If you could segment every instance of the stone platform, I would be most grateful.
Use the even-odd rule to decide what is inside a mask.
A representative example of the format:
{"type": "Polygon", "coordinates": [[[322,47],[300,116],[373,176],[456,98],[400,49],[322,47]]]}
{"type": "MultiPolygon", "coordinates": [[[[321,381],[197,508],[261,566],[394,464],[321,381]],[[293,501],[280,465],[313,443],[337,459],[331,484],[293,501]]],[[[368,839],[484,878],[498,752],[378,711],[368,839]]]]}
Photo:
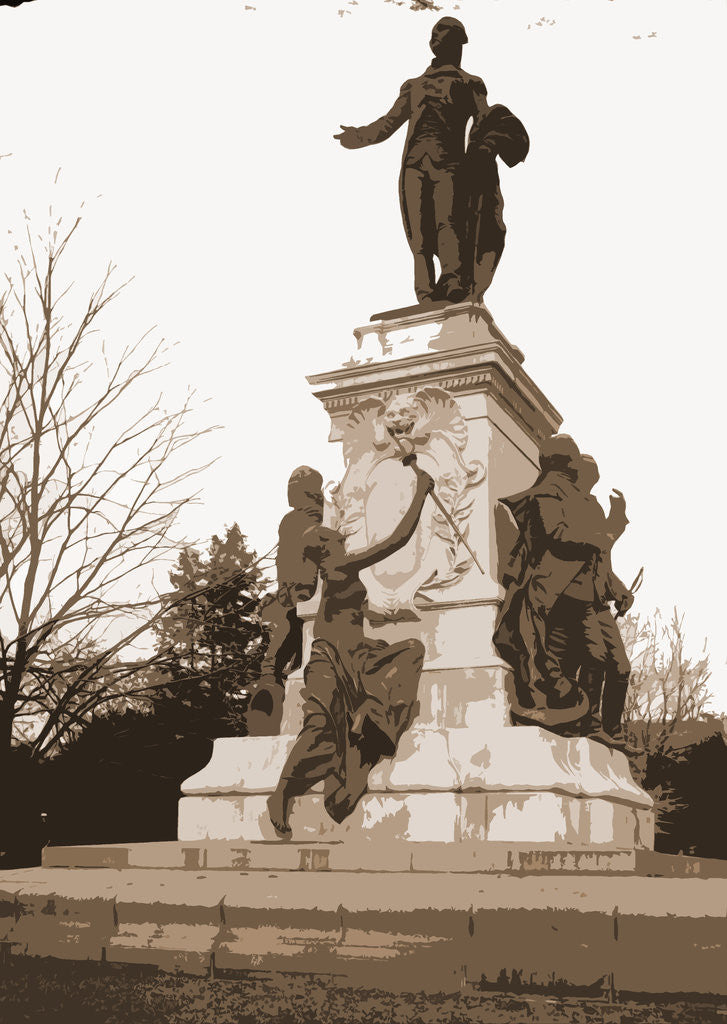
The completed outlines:
{"type": "Polygon", "coordinates": [[[47,847],[43,852],[43,868],[116,868],[257,871],[332,871],[337,872],[370,871],[390,873],[434,871],[479,874],[551,874],[600,874],[609,873],[632,874],[649,865],[653,874],[662,874],[666,862],[682,860],[682,874],[705,874],[704,862],[693,859],[666,858],[651,851],[579,848],[563,849],[555,844],[534,847],[523,844],[469,841],[450,843],[439,841],[388,844],[363,837],[359,843],[320,840],[300,841],[283,840],[265,841],[216,840],[47,847]]]}
{"type": "MultiPolygon", "coordinates": [[[[397,840],[406,847],[438,841],[452,844],[493,842],[506,843],[556,844],[562,848],[653,849],[653,817],[650,798],[633,783],[626,756],[587,739],[564,739],[536,727],[492,730],[485,750],[477,733],[468,729],[429,729],[417,725],[403,736],[396,758],[384,761],[370,776],[369,790],[347,821],[336,825],[324,812],[321,795],[313,794],[295,802],[291,822],[296,839],[339,841],[354,845],[364,838],[392,852],[397,840]]],[[[210,765],[185,782],[179,808],[179,838],[187,842],[208,839],[276,840],[265,807],[295,736],[216,740],[210,765]]]]}
{"type": "MultiPolygon", "coordinates": [[[[453,992],[483,983],[506,990],[510,978],[563,991],[569,986],[595,986],[606,977],[621,991],[651,993],[699,992],[727,996],[727,878],[710,877],[709,866],[676,858],[676,874],[703,869],[699,877],[656,877],[626,872],[594,874],[560,871],[512,873],[329,871],[310,857],[304,870],[213,870],[201,868],[187,855],[188,870],[152,866],[155,859],[168,859],[170,851],[151,843],[146,867],[80,869],[40,868],[0,874],[0,950],[6,956],[35,956],[151,967],[208,976],[229,972],[241,978],[305,973],[330,978],[337,983],[393,991],[453,992]]],[[[128,850],[130,860],[140,859],[139,847],[115,848],[128,850]]]]}

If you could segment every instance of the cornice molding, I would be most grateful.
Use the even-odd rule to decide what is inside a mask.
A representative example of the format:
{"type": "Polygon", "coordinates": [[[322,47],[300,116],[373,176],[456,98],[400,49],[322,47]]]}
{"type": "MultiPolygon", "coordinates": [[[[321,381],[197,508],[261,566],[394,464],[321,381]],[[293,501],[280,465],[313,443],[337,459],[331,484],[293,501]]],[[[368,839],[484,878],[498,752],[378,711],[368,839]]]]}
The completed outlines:
{"type": "Polygon", "coordinates": [[[406,374],[393,374],[363,383],[357,380],[328,390],[314,392],[331,417],[343,415],[349,412],[364,398],[413,393],[424,386],[434,384],[455,395],[482,393],[492,395],[525,432],[539,442],[558,429],[563,420],[553,406],[531,384],[534,400],[542,399],[542,407],[534,405],[516,379],[512,380],[496,363],[490,362],[477,366],[470,365],[452,369],[444,373],[434,368],[424,369],[415,376],[406,374]]]}

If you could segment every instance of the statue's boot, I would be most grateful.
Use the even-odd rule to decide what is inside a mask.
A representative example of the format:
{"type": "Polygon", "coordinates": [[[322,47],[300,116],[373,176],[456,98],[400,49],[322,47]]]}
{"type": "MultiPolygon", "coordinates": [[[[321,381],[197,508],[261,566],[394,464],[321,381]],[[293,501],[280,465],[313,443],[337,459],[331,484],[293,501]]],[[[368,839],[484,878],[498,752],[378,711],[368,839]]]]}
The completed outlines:
{"type": "Polygon", "coordinates": [[[603,690],[602,701],[602,727],[599,731],[589,734],[592,739],[614,749],[620,750],[631,757],[643,753],[643,749],[630,743],[622,725],[622,718],[629,681],[629,677],[621,675],[606,680],[603,690]]]}
{"type": "Polygon", "coordinates": [[[618,750],[624,753],[628,756],[636,756],[644,753],[644,748],[637,746],[629,741],[625,732],[622,726],[618,726],[614,731],[610,733],[603,729],[597,732],[589,733],[588,738],[612,749],[618,750]]]}
{"type": "Polygon", "coordinates": [[[440,297],[435,295],[436,281],[434,263],[431,254],[423,252],[414,252],[414,273],[415,293],[419,304],[427,304],[440,297]]]}
{"type": "Polygon", "coordinates": [[[281,778],[275,790],[267,799],[267,808],[270,821],[278,837],[287,839],[291,837],[292,831],[289,820],[292,802],[295,797],[301,795],[304,789],[297,781],[281,778]]]}
{"type": "Polygon", "coordinates": [[[588,697],[589,703],[589,709],[581,724],[581,735],[587,736],[601,732],[603,728],[601,714],[601,705],[604,680],[604,668],[600,665],[595,665],[582,668],[579,674],[579,684],[588,697]]]}
{"type": "Polygon", "coordinates": [[[610,676],[610,673],[605,682],[602,698],[602,709],[603,729],[610,734],[614,734],[621,728],[621,724],[629,681],[629,675],[610,676]]]}
{"type": "Polygon", "coordinates": [[[515,695],[511,696],[511,713],[515,721],[530,724],[536,724],[551,728],[563,726],[578,721],[588,712],[589,705],[587,695],[570,680],[565,677],[545,680],[536,686],[545,696],[545,705],[539,704],[529,709],[521,705],[515,695]]]}

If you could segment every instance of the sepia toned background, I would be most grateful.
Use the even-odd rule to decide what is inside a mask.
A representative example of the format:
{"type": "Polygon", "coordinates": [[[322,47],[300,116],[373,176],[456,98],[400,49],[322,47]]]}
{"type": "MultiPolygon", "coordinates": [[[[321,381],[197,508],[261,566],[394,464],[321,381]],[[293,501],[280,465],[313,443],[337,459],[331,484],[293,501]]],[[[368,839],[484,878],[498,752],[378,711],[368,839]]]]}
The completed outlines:
{"type": "Polygon", "coordinates": [[[462,65],[485,79],[491,101],[508,104],[530,130],[532,148],[526,163],[502,174],[508,237],[505,255],[486,302],[505,335],[526,353],[526,369],[564,416],[564,428],[600,462],[602,502],[614,485],[626,493],[631,523],[618,548],[616,570],[628,582],[646,565],[637,610],[681,608],[695,655],[708,637],[716,710],[727,711],[727,643],[723,626],[724,554],[719,539],[726,489],[722,465],[724,385],[725,162],[723,49],[727,12],[723,3],[652,0],[442,0],[436,12],[386,0],[215,0],[214,7],[185,0],[131,0],[119,6],[94,0],[38,0],[15,9],[0,7],[2,115],[0,127],[0,206],[4,226],[0,254],[5,268],[28,224],[39,233],[61,214],[70,224],[84,202],[84,220],[65,269],[85,289],[99,281],[110,259],[118,265],[118,281],[135,278],[104,319],[109,348],[132,340],[152,326],[172,343],[164,375],[149,383],[174,401],[195,388],[198,425],[224,428],[198,441],[196,461],[217,460],[200,480],[200,502],[186,510],[180,532],[202,541],[236,520],[261,553],[273,545],[290,469],[303,461],[317,466],[328,480],[340,476],[338,453],[326,443],[326,414],[310,396],[303,376],[344,360],[352,330],[373,313],[412,302],[410,258],[399,219],[396,183],[403,137],[353,155],[331,139],[339,124],[365,124],[388,110],[402,82],[427,66],[430,25],[444,13],[462,18],[470,35],[462,65]]]}

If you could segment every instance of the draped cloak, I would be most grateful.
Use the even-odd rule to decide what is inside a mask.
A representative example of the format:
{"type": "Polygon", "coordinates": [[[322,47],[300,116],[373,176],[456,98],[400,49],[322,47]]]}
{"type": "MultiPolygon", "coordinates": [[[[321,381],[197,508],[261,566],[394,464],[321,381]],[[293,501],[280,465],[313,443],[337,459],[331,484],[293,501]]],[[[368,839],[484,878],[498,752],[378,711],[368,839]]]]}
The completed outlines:
{"type": "Polygon", "coordinates": [[[529,139],[523,124],[507,107],[498,104],[491,107],[488,114],[480,124],[473,125],[463,168],[464,212],[464,245],[463,266],[470,279],[463,282],[475,300],[479,302],[490,284],[504,249],[506,228],[503,217],[503,202],[496,159],[498,155],[508,166],[513,167],[525,159],[529,150],[529,139]]]}
{"type": "Polygon", "coordinates": [[[351,813],[366,790],[370,770],[381,758],[394,756],[400,738],[418,710],[417,693],[424,655],[423,645],[415,638],[394,643],[365,639],[353,650],[343,650],[327,640],[315,638],[305,673],[303,727],[281,774],[301,792],[323,779],[325,808],[333,819],[340,822],[351,813]]]}
{"type": "Polygon", "coordinates": [[[506,595],[496,623],[493,641],[498,654],[513,668],[517,698],[523,708],[532,708],[542,703],[542,690],[538,691],[538,683],[560,675],[560,666],[548,649],[548,618],[557,600],[583,571],[592,574],[595,600],[604,604],[611,598],[609,554],[598,549],[603,524],[594,513],[593,499],[579,492],[565,474],[551,471],[542,475],[530,489],[501,501],[511,512],[521,533],[503,576],[506,595]]]}

